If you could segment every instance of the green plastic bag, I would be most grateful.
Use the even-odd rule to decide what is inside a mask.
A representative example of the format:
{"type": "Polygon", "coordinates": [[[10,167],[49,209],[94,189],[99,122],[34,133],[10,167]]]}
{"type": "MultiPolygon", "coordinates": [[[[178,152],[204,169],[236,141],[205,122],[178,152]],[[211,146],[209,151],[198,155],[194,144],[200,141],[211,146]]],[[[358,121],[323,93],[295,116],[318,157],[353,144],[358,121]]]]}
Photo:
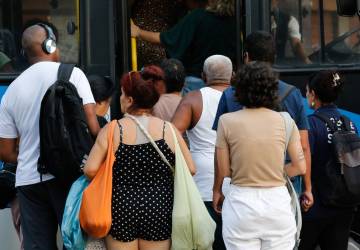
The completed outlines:
{"type": "Polygon", "coordinates": [[[201,250],[211,250],[214,239],[216,224],[212,219],[206,208],[188,167],[181,150],[175,133],[170,123],[169,125],[172,131],[175,145],[175,153],[176,159],[174,181],[174,200],[172,216],[172,241],[171,250],[188,250],[192,249],[201,250]]]}

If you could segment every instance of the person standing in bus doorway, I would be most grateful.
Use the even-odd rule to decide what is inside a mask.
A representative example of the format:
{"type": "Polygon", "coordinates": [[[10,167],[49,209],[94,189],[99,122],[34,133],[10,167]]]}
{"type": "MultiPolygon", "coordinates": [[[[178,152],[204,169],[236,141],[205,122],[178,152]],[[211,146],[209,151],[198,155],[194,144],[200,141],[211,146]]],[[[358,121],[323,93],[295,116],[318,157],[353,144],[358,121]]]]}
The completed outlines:
{"type": "MultiPolygon", "coordinates": [[[[303,149],[306,161],[306,173],[303,179],[300,177],[294,177],[293,182],[296,190],[299,196],[301,196],[303,210],[306,211],[311,207],[314,201],[313,200],[311,180],[311,157],[308,138],[308,132],[309,126],[305,111],[301,93],[298,89],[280,80],[279,79],[278,91],[278,95],[282,100],[280,104],[282,110],[284,110],[288,112],[295,122],[299,130],[301,140],[301,144],[303,149]],[[304,189],[301,187],[304,182],[304,189]]],[[[261,61],[273,64],[275,57],[275,44],[272,36],[270,33],[263,31],[257,31],[248,35],[245,41],[245,49],[244,60],[245,64],[254,61],[261,61]]],[[[244,107],[239,103],[235,97],[235,87],[230,87],[224,91],[221,97],[213,126],[213,130],[217,130],[220,116],[223,114],[238,111],[244,107]]]]}
{"type": "MultiPolygon", "coordinates": [[[[127,0],[131,11],[131,18],[136,25],[143,29],[155,32],[161,32],[171,28],[178,20],[181,16],[185,15],[185,8],[177,0],[127,0]]],[[[137,43],[138,68],[153,64],[158,65],[160,64],[162,60],[166,58],[166,54],[164,48],[156,44],[150,43],[144,40],[139,40],[137,43]]]]}
{"type": "Polygon", "coordinates": [[[227,56],[234,62],[235,56],[236,40],[235,0],[210,0],[205,8],[195,9],[178,22],[175,26],[168,30],[163,32],[151,32],[144,30],[131,23],[131,33],[132,37],[136,37],[149,42],[164,45],[168,57],[179,59],[184,65],[187,75],[183,92],[185,94],[190,91],[198,89],[205,86],[204,82],[201,78],[201,74],[204,61],[210,56],[216,54],[227,56]]]}
{"type": "MultiPolygon", "coordinates": [[[[0,160],[11,163],[17,163],[16,184],[18,192],[24,246],[26,250],[38,249],[43,250],[56,249],[56,235],[59,223],[60,225],[68,189],[63,187],[53,175],[44,174],[41,181],[37,168],[39,156],[40,141],[39,132],[39,122],[41,102],[46,90],[56,81],[59,65],[59,51],[56,45],[56,39],[50,26],[41,23],[28,27],[22,34],[22,46],[31,66],[16,78],[8,88],[1,101],[0,112],[0,160]],[[16,146],[17,138],[20,138],[18,151],[16,146]]],[[[74,68],[70,80],[75,86],[83,102],[85,113],[91,134],[95,137],[99,130],[95,112],[95,102],[87,79],[80,69],[74,68]]]]}
{"type": "Polygon", "coordinates": [[[232,62],[229,58],[221,55],[213,55],[205,60],[203,70],[203,77],[206,83],[206,87],[190,92],[183,98],[174,115],[172,122],[178,129],[182,133],[186,132],[190,143],[190,152],[197,168],[197,172],[194,177],[195,182],[199,190],[206,207],[217,225],[215,233],[215,240],[212,249],[221,250],[226,250],[222,236],[222,223],[221,216],[215,212],[212,206],[212,189],[214,182],[214,159],[216,136],[216,131],[212,131],[212,127],[220,98],[223,91],[230,86],[230,82],[233,72],[232,62]]]}
{"type": "Polygon", "coordinates": [[[277,61],[283,61],[285,60],[288,42],[290,43],[292,51],[299,60],[303,63],[308,64],[312,63],[306,54],[301,40],[300,26],[298,20],[292,15],[290,10],[292,5],[297,3],[293,3],[289,0],[272,0],[272,16],[271,29],[275,39],[276,43],[277,61]]]}

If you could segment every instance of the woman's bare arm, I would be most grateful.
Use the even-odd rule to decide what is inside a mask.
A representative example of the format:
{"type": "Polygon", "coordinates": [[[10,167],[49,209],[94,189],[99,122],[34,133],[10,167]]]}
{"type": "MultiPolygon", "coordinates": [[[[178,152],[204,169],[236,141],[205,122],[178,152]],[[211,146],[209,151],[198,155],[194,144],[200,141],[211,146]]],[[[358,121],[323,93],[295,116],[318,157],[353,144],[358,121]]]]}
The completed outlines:
{"type": "Polygon", "coordinates": [[[107,125],[102,129],[101,129],[98,135],[95,143],[93,147],[90,152],[90,153],[83,170],[85,175],[86,176],[91,180],[94,178],[98,171],[106,156],[108,148],[107,133],[108,135],[108,125],[107,125]]]}
{"type": "Polygon", "coordinates": [[[215,161],[215,173],[213,191],[213,205],[214,209],[217,213],[221,213],[221,209],[224,198],[224,196],[222,192],[222,187],[224,178],[230,176],[230,159],[229,150],[227,147],[223,148],[216,147],[215,150],[214,163],[215,161]]]}
{"type": "Polygon", "coordinates": [[[160,33],[158,32],[153,32],[140,29],[138,26],[132,23],[131,24],[131,36],[137,38],[139,38],[145,41],[155,44],[161,44],[160,39],[160,33]]]}
{"type": "Polygon", "coordinates": [[[294,127],[287,150],[291,160],[291,163],[287,164],[286,163],[285,169],[286,173],[291,177],[299,175],[304,175],[306,172],[306,162],[304,154],[301,143],[299,132],[295,124],[294,127]]]}
{"type": "Polygon", "coordinates": [[[192,175],[195,175],[196,171],[196,167],[194,163],[190,152],[183,138],[178,130],[173,126],[174,129],[176,134],[177,139],[179,143],[180,148],[183,154],[188,167],[192,175]]]}

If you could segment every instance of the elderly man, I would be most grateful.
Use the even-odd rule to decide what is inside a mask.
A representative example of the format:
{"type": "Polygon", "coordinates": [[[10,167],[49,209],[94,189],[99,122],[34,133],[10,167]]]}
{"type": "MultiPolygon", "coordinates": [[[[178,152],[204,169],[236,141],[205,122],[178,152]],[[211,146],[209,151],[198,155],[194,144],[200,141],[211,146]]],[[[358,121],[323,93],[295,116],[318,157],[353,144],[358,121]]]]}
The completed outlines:
{"type": "Polygon", "coordinates": [[[172,120],[173,124],[178,128],[181,133],[187,131],[190,147],[190,152],[198,170],[194,178],[203,200],[210,214],[217,224],[215,235],[215,240],[213,248],[218,250],[225,249],[224,243],[222,239],[222,227],[221,216],[215,213],[212,207],[212,190],[214,179],[214,157],[216,136],[216,132],[212,130],[212,125],[214,121],[219,101],[223,91],[231,85],[229,85],[233,71],[231,60],[227,57],[220,55],[214,55],[207,58],[204,63],[203,70],[203,78],[207,85],[199,90],[191,91],[182,99],[172,120]]]}
{"type": "MultiPolygon", "coordinates": [[[[47,174],[42,175],[42,181],[37,169],[40,147],[39,124],[41,101],[48,88],[56,81],[59,65],[59,51],[56,47],[56,38],[50,26],[43,24],[37,24],[27,28],[22,35],[22,46],[31,66],[12,82],[1,101],[0,112],[0,160],[11,163],[17,163],[16,182],[20,207],[21,225],[23,234],[24,246],[25,250],[38,249],[42,250],[56,249],[56,235],[58,224],[61,224],[63,211],[68,189],[62,185],[54,176],[47,174]],[[20,138],[18,149],[17,147],[17,138],[20,138]]],[[[75,86],[83,101],[84,109],[90,131],[94,137],[98,134],[99,128],[95,112],[95,102],[88,82],[83,72],[79,68],[74,68],[70,80],[75,86]]]]}

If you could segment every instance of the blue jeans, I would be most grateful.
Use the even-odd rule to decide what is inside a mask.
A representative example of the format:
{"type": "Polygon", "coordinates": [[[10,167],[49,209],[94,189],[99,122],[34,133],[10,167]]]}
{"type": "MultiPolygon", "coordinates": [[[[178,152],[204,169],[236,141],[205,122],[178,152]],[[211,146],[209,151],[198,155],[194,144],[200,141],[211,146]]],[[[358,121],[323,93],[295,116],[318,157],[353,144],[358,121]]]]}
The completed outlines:
{"type": "Polygon", "coordinates": [[[205,86],[205,82],[200,78],[192,76],[187,76],[185,79],[185,83],[183,88],[182,90],[182,94],[183,96],[187,94],[189,92],[195,90],[197,90],[205,86]]]}

